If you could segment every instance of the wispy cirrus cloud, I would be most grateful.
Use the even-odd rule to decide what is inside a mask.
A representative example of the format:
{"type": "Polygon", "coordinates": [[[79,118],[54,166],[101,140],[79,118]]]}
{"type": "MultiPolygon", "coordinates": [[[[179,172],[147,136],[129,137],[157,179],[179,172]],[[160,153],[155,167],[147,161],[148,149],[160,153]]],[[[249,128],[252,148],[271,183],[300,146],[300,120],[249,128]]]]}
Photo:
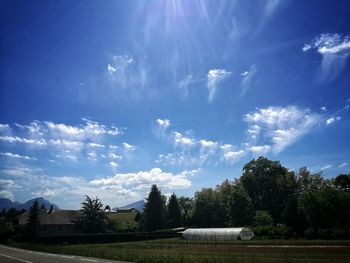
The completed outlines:
{"type": "Polygon", "coordinates": [[[204,165],[215,165],[219,163],[223,163],[231,165],[241,159],[245,154],[245,150],[230,144],[223,144],[217,141],[202,138],[197,140],[192,131],[182,132],[169,129],[164,134],[163,139],[166,139],[173,144],[174,151],[166,154],[159,154],[158,158],[156,161],[157,164],[162,164],[168,166],[200,167],[204,165]]]}
{"type": "Polygon", "coordinates": [[[256,78],[257,72],[257,67],[255,64],[251,66],[248,71],[242,72],[241,74],[242,80],[241,78],[240,89],[241,87],[240,97],[243,97],[250,88],[255,85],[256,78]]]}
{"type": "Polygon", "coordinates": [[[337,116],[333,117],[331,117],[326,120],[326,125],[330,125],[335,123],[336,122],[340,121],[342,118],[343,117],[337,116]]]}
{"type": "Polygon", "coordinates": [[[11,158],[14,158],[28,160],[38,160],[35,158],[24,155],[16,154],[9,152],[0,152],[0,155],[3,156],[11,158]]]}
{"type": "Polygon", "coordinates": [[[194,82],[193,76],[190,74],[189,74],[180,81],[177,85],[181,92],[183,99],[185,99],[187,98],[189,93],[189,89],[190,85],[194,82]]]}
{"type": "Polygon", "coordinates": [[[320,115],[313,113],[308,109],[300,108],[296,106],[278,107],[271,106],[263,109],[259,109],[255,112],[244,115],[244,120],[249,123],[248,134],[248,139],[250,139],[248,149],[253,152],[267,152],[271,149],[276,154],[280,152],[297,141],[310,131],[313,126],[321,119],[320,115]]]}
{"type": "Polygon", "coordinates": [[[211,102],[212,102],[216,92],[218,86],[222,81],[230,76],[231,76],[232,73],[223,69],[210,69],[207,75],[207,87],[209,92],[208,101],[211,102]]]}
{"type": "Polygon", "coordinates": [[[312,50],[316,50],[322,57],[322,61],[319,74],[318,73],[317,80],[320,81],[330,81],[337,77],[340,72],[344,69],[345,65],[350,53],[350,36],[346,35],[336,34],[324,33],[319,35],[310,42],[305,44],[302,49],[305,52],[312,50]]]}
{"type": "Polygon", "coordinates": [[[130,99],[140,99],[144,93],[143,89],[147,81],[148,77],[148,71],[143,62],[134,59],[132,56],[124,54],[125,55],[116,55],[111,57],[111,62],[107,64],[106,69],[107,77],[111,82],[111,88],[109,91],[110,95],[116,97],[120,97],[130,99]]]}
{"type": "Polygon", "coordinates": [[[166,135],[167,130],[169,129],[171,125],[171,121],[168,119],[162,119],[158,118],[156,121],[155,125],[153,127],[153,132],[157,137],[164,138],[166,135]]]}
{"type": "Polygon", "coordinates": [[[337,167],[341,168],[345,167],[349,165],[347,162],[343,162],[345,163],[342,163],[337,167]]]}
{"type": "Polygon", "coordinates": [[[334,166],[329,164],[327,165],[326,165],[320,168],[321,172],[322,171],[329,169],[333,167],[334,166]]]}
{"type": "MultiPolygon", "coordinates": [[[[124,129],[119,128],[114,125],[105,125],[98,122],[83,118],[81,124],[72,125],[63,123],[57,123],[50,121],[33,121],[29,124],[23,124],[15,123],[14,125],[4,124],[5,129],[0,130],[0,143],[7,149],[13,149],[14,147],[21,152],[27,153],[27,155],[20,155],[7,152],[2,152],[2,156],[25,160],[35,160],[40,158],[36,156],[47,156],[51,163],[61,163],[58,161],[75,162],[79,160],[88,160],[96,162],[98,160],[108,163],[112,161],[116,162],[115,158],[110,158],[111,154],[118,156],[128,156],[129,159],[131,154],[137,147],[126,142],[120,143],[120,147],[109,143],[117,141],[124,133],[124,129]]],[[[121,162],[120,158],[117,162],[121,162]]]]}

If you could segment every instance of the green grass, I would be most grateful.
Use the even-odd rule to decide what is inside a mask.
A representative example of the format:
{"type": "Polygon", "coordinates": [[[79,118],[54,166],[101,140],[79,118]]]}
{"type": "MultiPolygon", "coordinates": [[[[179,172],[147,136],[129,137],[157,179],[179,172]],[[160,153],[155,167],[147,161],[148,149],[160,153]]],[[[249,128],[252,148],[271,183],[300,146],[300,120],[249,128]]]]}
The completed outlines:
{"type": "Polygon", "coordinates": [[[131,223],[135,223],[136,212],[132,212],[130,213],[111,213],[107,214],[107,216],[112,223],[117,229],[124,228],[125,228],[125,226],[131,223]]]}
{"type": "Polygon", "coordinates": [[[276,262],[296,263],[303,262],[309,263],[324,262],[350,262],[350,241],[298,240],[262,240],[231,242],[189,242],[178,239],[163,239],[150,241],[102,244],[86,245],[56,245],[52,246],[25,244],[12,244],[18,247],[48,252],[78,255],[144,263],[153,262],[167,262],[174,263],[187,262],[191,263],[198,262],[209,263],[207,262],[236,263],[265,263],[276,262]],[[319,246],[335,246],[333,247],[304,247],[308,245],[319,246]],[[281,247],[278,245],[290,245],[294,247],[281,247]]]}

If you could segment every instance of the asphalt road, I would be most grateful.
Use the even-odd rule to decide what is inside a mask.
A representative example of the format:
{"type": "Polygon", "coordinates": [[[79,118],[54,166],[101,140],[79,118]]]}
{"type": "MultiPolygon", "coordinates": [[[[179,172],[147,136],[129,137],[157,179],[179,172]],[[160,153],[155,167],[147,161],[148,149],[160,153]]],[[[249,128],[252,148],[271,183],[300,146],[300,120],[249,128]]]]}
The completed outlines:
{"type": "Polygon", "coordinates": [[[85,257],[69,255],[57,254],[38,252],[16,248],[0,245],[0,262],[3,263],[62,263],[66,263],[70,262],[77,263],[90,263],[88,262],[97,263],[125,263],[127,262],[107,260],[102,259],[85,257]]]}

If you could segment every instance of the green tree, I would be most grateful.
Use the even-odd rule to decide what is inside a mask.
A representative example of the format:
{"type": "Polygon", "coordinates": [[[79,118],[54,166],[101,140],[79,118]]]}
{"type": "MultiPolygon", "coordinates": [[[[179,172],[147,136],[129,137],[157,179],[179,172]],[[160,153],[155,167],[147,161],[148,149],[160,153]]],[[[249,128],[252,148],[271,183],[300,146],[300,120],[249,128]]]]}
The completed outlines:
{"type": "Polygon", "coordinates": [[[196,226],[203,227],[220,227],[224,226],[224,219],[225,207],[223,206],[217,191],[210,188],[204,188],[200,191],[195,193],[194,208],[192,219],[192,223],[196,226]]]}
{"type": "Polygon", "coordinates": [[[300,168],[296,178],[297,187],[297,191],[298,195],[302,195],[304,193],[316,192],[324,188],[331,187],[331,183],[328,179],[323,178],[321,173],[316,173],[312,174],[306,167],[301,167],[303,168],[300,168]]]}
{"type": "Polygon", "coordinates": [[[337,189],[348,192],[350,192],[350,174],[339,174],[334,180],[334,185],[335,185],[337,189]]]}
{"type": "Polygon", "coordinates": [[[85,195],[85,201],[81,203],[82,205],[81,212],[80,216],[75,223],[76,228],[78,232],[87,233],[100,233],[105,232],[108,226],[108,220],[106,215],[103,209],[103,205],[97,197],[95,199],[91,199],[89,196],[85,195]]]}
{"type": "Polygon", "coordinates": [[[275,222],[281,222],[283,210],[291,196],[295,193],[296,185],[294,173],[290,172],[277,161],[272,161],[260,156],[258,159],[254,159],[245,165],[243,169],[243,174],[240,179],[243,187],[251,199],[255,211],[264,210],[268,211],[273,218],[275,222]]]}
{"type": "Polygon", "coordinates": [[[40,211],[39,204],[38,200],[35,200],[32,206],[29,211],[29,217],[26,226],[27,237],[31,240],[35,240],[37,237],[38,233],[40,229],[40,211]]]}
{"type": "Polygon", "coordinates": [[[250,224],[252,220],[253,212],[253,206],[251,200],[249,196],[244,189],[241,184],[237,184],[230,187],[232,188],[229,201],[228,204],[228,208],[229,220],[228,225],[238,227],[242,227],[250,224]]]}
{"type": "Polygon", "coordinates": [[[253,225],[256,226],[269,226],[273,225],[273,219],[270,214],[266,211],[257,211],[255,214],[254,218],[253,216],[253,225]]]}
{"type": "Polygon", "coordinates": [[[193,208],[194,206],[194,202],[192,198],[182,196],[178,198],[178,200],[182,213],[183,222],[184,226],[188,226],[190,222],[191,217],[193,208]]]}
{"type": "Polygon", "coordinates": [[[9,238],[11,237],[11,236],[14,232],[14,228],[12,224],[13,223],[8,222],[4,217],[0,217],[0,241],[5,241],[9,238]]]}
{"type": "Polygon", "coordinates": [[[170,197],[169,202],[167,208],[167,226],[171,228],[178,227],[182,226],[182,218],[181,211],[177,197],[174,192],[170,197]]]}
{"type": "Polygon", "coordinates": [[[305,218],[306,223],[306,227],[310,228],[314,237],[319,236],[321,230],[334,228],[343,229],[349,229],[350,225],[350,193],[338,191],[334,189],[330,188],[326,188],[316,192],[310,192],[303,194],[299,200],[298,205],[298,210],[301,215],[305,218]]]}
{"type": "Polygon", "coordinates": [[[149,195],[145,204],[144,213],[144,227],[148,230],[154,230],[163,228],[165,225],[166,202],[166,198],[162,195],[160,190],[158,190],[157,185],[153,184],[151,188],[149,195]]]}

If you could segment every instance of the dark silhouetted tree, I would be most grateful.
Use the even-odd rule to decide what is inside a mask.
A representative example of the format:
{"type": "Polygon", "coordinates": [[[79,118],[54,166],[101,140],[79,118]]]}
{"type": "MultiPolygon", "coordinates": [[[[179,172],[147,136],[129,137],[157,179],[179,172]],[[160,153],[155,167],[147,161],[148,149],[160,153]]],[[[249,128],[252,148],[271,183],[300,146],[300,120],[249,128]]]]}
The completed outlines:
{"type": "Polygon", "coordinates": [[[253,206],[251,200],[249,196],[244,189],[241,184],[237,184],[230,187],[232,188],[227,208],[229,217],[228,226],[242,227],[251,224],[253,215],[253,206]]]}
{"type": "Polygon", "coordinates": [[[175,227],[179,227],[182,226],[182,219],[181,210],[179,205],[178,200],[174,192],[170,197],[169,202],[167,208],[167,226],[171,228],[175,227]]]}
{"type": "Polygon", "coordinates": [[[201,227],[219,227],[224,226],[224,220],[223,216],[225,212],[225,208],[222,204],[219,194],[217,191],[210,188],[204,188],[200,191],[195,193],[194,208],[192,219],[192,223],[196,226],[201,227]]]}
{"type": "Polygon", "coordinates": [[[182,196],[178,198],[178,200],[182,213],[183,222],[184,226],[188,226],[189,225],[192,213],[192,210],[194,206],[194,202],[192,198],[182,196]]]}
{"type": "Polygon", "coordinates": [[[108,226],[108,220],[105,213],[103,209],[103,205],[98,198],[92,200],[89,196],[85,195],[85,200],[82,204],[81,214],[75,224],[77,231],[84,233],[101,233],[105,232],[108,226]]]}
{"type": "Polygon", "coordinates": [[[35,240],[37,237],[40,227],[40,211],[39,204],[38,200],[35,200],[32,206],[29,211],[29,217],[26,226],[26,231],[28,239],[33,240],[35,240]]]}
{"type": "Polygon", "coordinates": [[[148,198],[146,200],[144,212],[144,226],[146,230],[154,230],[163,228],[165,226],[166,198],[162,195],[160,190],[158,190],[157,185],[153,184],[151,188],[148,198]]]}
{"type": "Polygon", "coordinates": [[[350,192],[350,174],[339,174],[334,180],[334,185],[335,185],[337,189],[348,192],[350,192]]]}
{"type": "Polygon", "coordinates": [[[290,198],[295,193],[296,185],[294,173],[290,172],[277,161],[272,161],[260,156],[258,159],[254,160],[254,159],[245,165],[243,169],[243,174],[240,179],[240,181],[251,199],[255,211],[263,210],[267,210],[274,220],[276,222],[281,222],[283,210],[290,198]]]}
{"type": "Polygon", "coordinates": [[[273,220],[270,214],[266,211],[257,211],[254,216],[253,219],[253,225],[256,226],[268,226],[273,224],[273,220]]]}

